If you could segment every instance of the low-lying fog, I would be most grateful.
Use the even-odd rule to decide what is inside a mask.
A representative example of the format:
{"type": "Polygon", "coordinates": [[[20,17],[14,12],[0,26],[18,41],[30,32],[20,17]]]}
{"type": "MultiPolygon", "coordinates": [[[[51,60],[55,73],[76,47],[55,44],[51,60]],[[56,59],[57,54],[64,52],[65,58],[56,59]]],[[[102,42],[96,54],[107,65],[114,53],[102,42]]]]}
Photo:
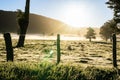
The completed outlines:
{"type": "MultiPolygon", "coordinates": [[[[26,34],[26,39],[39,40],[56,40],[57,38],[57,36],[49,36],[43,35],[45,36],[38,34],[26,34]]],[[[62,40],[87,40],[84,36],[74,35],[61,35],[60,38],[62,40]]],[[[11,34],[11,38],[14,39],[18,39],[19,37],[19,35],[15,34],[11,34]]],[[[92,40],[98,41],[103,40],[99,37],[100,36],[96,37],[97,38],[92,40]]],[[[3,34],[0,34],[0,38],[3,38],[3,34]]]]}

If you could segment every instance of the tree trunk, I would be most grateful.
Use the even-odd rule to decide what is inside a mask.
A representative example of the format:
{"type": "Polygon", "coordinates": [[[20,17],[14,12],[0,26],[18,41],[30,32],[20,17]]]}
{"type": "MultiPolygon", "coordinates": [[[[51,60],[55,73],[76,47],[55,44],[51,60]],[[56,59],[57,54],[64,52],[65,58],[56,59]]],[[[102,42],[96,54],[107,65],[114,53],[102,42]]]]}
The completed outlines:
{"type": "Polygon", "coordinates": [[[13,51],[12,43],[10,33],[5,33],[4,36],[6,47],[7,54],[6,55],[7,61],[13,61],[14,58],[13,51]]]}
{"type": "Polygon", "coordinates": [[[24,47],[25,36],[26,34],[29,22],[29,10],[30,4],[30,0],[26,0],[26,2],[25,11],[23,17],[24,15],[24,19],[19,23],[20,29],[20,34],[17,46],[15,47],[24,47]]]}
{"type": "Polygon", "coordinates": [[[117,67],[117,63],[116,54],[116,34],[114,32],[113,37],[113,66],[116,67],[117,67]]]}
{"type": "Polygon", "coordinates": [[[108,39],[106,37],[105,41],[107,42],[108,39]]]}
{"type": "Polygon", "coordinates": [[[91,42],[91,38],[89,38],[89,42],[91,42]]]}
{"type": "Polygon", "coordinates": [[[27,27],[29,26],[26,25],[21,27],[20,28],[20,33],[18,42],[16,47],[24,47],[25,37],[27,31],[27,27]]]}
{"type": "Polygon", "coordinates": [[[24,47],[25,35],[26,34],[20,34],[17,46],[15,47],[24,47]]]}

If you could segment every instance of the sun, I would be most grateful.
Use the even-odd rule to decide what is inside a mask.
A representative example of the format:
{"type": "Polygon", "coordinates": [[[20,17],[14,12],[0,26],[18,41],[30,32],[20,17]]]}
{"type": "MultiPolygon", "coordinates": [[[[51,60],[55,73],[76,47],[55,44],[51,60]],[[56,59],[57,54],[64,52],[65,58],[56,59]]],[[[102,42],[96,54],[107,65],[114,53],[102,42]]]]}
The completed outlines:
{"type": "Polygon", "coordinates": [[[86,5],[82,4],[81,5],[73,4],[69,4],[65,6],[62,10],[60,16],[61,14],[62,20],[63,21],[68,24],[72,26],[73,27],[82,27],[80,26],[85,25],[88,20],[89,18],[90,20],[90,15],[92,14],[88,13],[88,11],[86,5]]]}
{"type": "Polygon", "coordinates": [[[61,16],[59,20],[60,20],[66,23],[72,27],[76,28],[81,27],[87,27],[91,24],[93,23],[89,23],[94,21],[92,21],[94,16],[94,11],[92,11],[88,8],[89,6],[89,5],[82,3],[84,4],[80,3],[82,4],[71,3],[69,4],[64,5],[66,6],[61,7],[61,9],[60,9],[58,14],[61,16]]]}

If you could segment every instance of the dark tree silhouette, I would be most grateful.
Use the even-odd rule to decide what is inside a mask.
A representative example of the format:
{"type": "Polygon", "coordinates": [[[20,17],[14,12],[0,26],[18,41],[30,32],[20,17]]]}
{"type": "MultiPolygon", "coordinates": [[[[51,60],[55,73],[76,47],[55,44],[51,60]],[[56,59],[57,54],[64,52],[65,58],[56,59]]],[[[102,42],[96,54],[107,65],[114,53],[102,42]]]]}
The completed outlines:
{"type": "Polygon", "coordinates": [[[10,33],[4,33],[4,37],[6,48],[7,56],[6,54],[7,60],[8,61],[13,61],[14,59],[14,53],[13,55],[14,51],[13,53],[12,41],[11,38],[10,33]]]}
{"type": "Polygon", "coordinates": [[[24,45],[25,37],[27,30],[29,22],[29,10],[30,4],[30,0],[26,0],[25,12],[24,13],[20,10],[18,10],[18,14],[17,18],[19,26],[19,32],[20,30],[19,35],[20,33],[19,38],[16,48],[17,47],[23,47],[24,45]]]}
{"type": "Polygon", "coordinates": [[[110,20],[106,22],[101,26],[100,31],[100,33],[99,33],[103,39],[107,41],[109,39],[111,39],[113,33],[116,32],[115,25],[116,27],[116,24],[114,20],[110,20]]]}
{"type": "Polygon", "coordinates": [[[116,47],[116,43],[117,45],[116,40],[116,34],[114,33],[112,38],[113,40],[112,44],[113,42],[112,52],[113,50],[113,66],[116,67],[117,67],[117,56],[116,51],[117,53],[116,47]]]}
{"type": "Polygon", "coordinates": [[[117,25],[117,23],[120,23],[120,1],[118,0],[110,0],[107,2],[105,3],[109,6],[107,7],[111,9],[114,11],[114,19],[117,25]]]}
{"type": "MultiPolygon", "coordinates": [[[[116,26],[115,26],[120,32],[119,26],[118,28],[117,24],[120,24],[120,1],[118,0],[110,0],[107,2],[105,3],[109,5],[108,8],[113,9],[114,13],[114,19],[116,23],[116,26]]],[[[113,36],[113,66],[116,67],[117,67],[117,62],[116,59],[117,61],[116,56],[116,51],[117,53],[116,49],[117,51],[116,46],[116,33],[114,33],[113,36]]]]}
{"type": "Polygon", "coordinates": [[[90,43],[92,38],[95,39],[96,38],[95,35],[96,35],[94,29],[93,29],[90,27],[89,27],[86,35],[85,36],[88,40],[89,38],[90,43]]]}

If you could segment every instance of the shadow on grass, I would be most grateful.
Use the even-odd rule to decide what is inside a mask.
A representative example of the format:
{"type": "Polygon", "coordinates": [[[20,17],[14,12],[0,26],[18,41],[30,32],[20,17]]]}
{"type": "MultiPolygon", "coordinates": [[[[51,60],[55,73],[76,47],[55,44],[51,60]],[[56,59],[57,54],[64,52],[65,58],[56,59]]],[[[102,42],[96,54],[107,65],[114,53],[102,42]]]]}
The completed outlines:
{"type": "Polygon", "coordinates": [[[104,44],[112,44],[112,42],[108,42],[96,41],[91,42],[93,43],[104,44]]]}

